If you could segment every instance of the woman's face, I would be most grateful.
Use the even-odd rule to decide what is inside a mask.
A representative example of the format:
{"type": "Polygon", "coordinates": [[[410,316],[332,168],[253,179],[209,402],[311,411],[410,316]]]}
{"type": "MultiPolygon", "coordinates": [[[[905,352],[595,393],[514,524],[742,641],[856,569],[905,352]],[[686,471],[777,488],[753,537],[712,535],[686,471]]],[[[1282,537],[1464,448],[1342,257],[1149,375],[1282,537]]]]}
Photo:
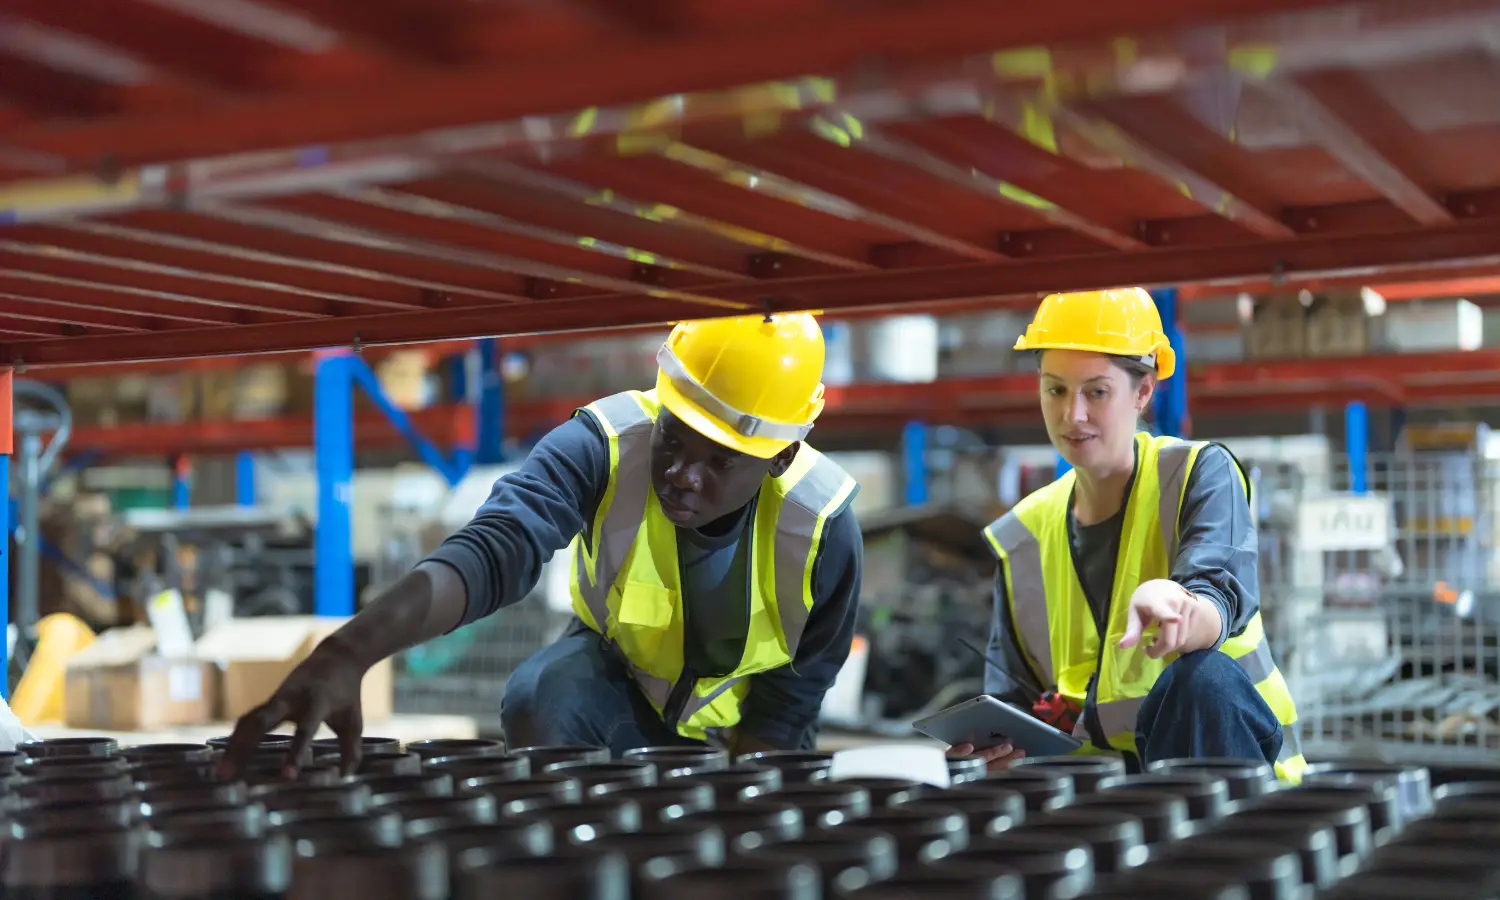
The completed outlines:
{"type": "Polygon", "coordinates": [[[1042,353],[1040,392],[1042,409],[1050,440],[1069,464],[1083,470],[1108,470],[1128,463],[1140,415],[1152,393],[1155,377],[1147,375],[1137,384],[1131,375],[1103,354],[1068,350],[1049,350],[1042,353]]]}

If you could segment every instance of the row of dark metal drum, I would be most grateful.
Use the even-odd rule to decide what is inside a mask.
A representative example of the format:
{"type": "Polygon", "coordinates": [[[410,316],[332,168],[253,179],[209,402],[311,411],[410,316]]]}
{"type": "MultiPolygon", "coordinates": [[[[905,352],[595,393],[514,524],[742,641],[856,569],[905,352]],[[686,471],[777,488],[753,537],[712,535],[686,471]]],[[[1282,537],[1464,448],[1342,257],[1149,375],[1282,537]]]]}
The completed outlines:
{"type": "Polygon", "coordinates": [[[399,742],[365,737],[362,760],[352,777],[340,773],[337,742],[315,741],[292,780],[285,775],[289,739],[273,736],[231,781],[217,776],[225,741],[122,748],[106,737],[32,743],[1,759],[3,886],[7,900],[476,900],[501,896],[623,900],[888,900],[923,897],[959,900],[1104,900],[1169,893],[1173,900],[1484,900],[1499,897],[1500,782],[1462,782],[1433,789],[1423,768],[1317,765],[1299,788],[1282,788],[1263,763],[1224,760],[1167,760],[1129,776],[1119,760],[1100,757],[1040,758],[988,775],[980,759],[950,759],[950,788],[898,779],[828,779],[832,755],[806,752],[756,754],[733,761],[722,750],[700,747],[644,748],[617,760],[591,746],[507,748],[489,740],[399,742]]]}

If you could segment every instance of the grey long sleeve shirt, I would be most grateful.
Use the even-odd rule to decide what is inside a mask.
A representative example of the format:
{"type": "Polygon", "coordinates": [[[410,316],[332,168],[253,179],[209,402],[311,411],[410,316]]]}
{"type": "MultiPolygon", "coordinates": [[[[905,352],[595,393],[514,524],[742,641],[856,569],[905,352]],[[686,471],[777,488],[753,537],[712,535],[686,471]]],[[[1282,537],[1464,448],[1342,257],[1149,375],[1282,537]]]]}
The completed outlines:
{"type": "MultiPolygon", "coordinates": [[[[1180,517],[1178,549],[1169,578],[1217,607],[1224,625],[1216,646],[1241,632],[1260,609],[1257,536],[1247,495],[1239,476],[1239,466],[1227,450],[1216,444],[1202,449],[1188,478],[1180,517]]],[[[1033,672],[1017,642],[1003,575],[997,570],[988,650],[990,659],[1000,667],[986,666],[985,692],[1028,709],[1050,685],[1036,685],[1033,672]]],[[[1078,526],[1069,510],[1069,535],[1074,558],[1083,562],[1079,575],[1100,633],[1107,618],[1124,512],[1123,508],[1112,517],[1096,525],[1078,526]]]]}

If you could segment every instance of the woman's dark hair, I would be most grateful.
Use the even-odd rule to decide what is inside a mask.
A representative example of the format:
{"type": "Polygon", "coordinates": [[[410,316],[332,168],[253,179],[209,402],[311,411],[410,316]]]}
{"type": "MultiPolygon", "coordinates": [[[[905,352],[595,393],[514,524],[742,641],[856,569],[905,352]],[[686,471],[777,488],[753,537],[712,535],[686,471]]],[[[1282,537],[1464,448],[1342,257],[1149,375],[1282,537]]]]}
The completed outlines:
{"type": "Polygon", "coordinates": [[[1155,372],[1154,364],[1149,363],[1138,357],[1116,356],[1109,357],[1111,363],[1123,371],[1130,377],[1133,387],[1138,387],[1146,375],[1155,372]]]}
{"type": "MultiPolygon", "coordinates": [[[[1129,376],[1133,387],[1139,387],[1145,376],[1155,372],[1154,364],[1138,357],[1114,355],[1107,355],[1110,362],[1129,376]]],[[[1046,351],[1042,350],[1036,352],[1036,360],[1039,369],[1041,364],[1042,356],[1046,351]]]]}

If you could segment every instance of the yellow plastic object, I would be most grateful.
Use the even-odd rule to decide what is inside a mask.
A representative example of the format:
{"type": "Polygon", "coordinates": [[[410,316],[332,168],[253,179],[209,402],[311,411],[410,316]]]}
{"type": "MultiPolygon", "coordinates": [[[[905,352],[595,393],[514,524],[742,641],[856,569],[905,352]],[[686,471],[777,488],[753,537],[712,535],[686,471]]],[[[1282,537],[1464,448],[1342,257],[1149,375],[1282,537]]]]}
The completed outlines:
{"type": "Polygon", "coordinates": [[[64,678],[67,662],[74,655],[94,642],[96,635],[80,618],[71,614],[59,613],[44,616],[38,624],[38,644],[18,684],[11,702],[12,710],[24,725],[29,726],[45,723],[62,722],[64,715],[64,678]]]}
{"type": "Polygon", "coordinates": [[[1141,287],[1049,295],[1042,302],[1033,321],[1013,347],[1018,350],[1064,349],[1136,357],[1154,357],[1158,379],[1167,379],[1175,372],[1175,355],[1164,332],[1159,312],[1149,294],[1141,287]]]}
{"type": "Polygon", "coordinates": [[[676,325],[658,355],[657,394],[664,406],[686,425],[724,446],[760,458],[771,458],[794,441],[803,439],[824,407],[824,387],[821,381],[825,355],[824,338],[814,315],[800,312],[685,321],[676,325]]]}

